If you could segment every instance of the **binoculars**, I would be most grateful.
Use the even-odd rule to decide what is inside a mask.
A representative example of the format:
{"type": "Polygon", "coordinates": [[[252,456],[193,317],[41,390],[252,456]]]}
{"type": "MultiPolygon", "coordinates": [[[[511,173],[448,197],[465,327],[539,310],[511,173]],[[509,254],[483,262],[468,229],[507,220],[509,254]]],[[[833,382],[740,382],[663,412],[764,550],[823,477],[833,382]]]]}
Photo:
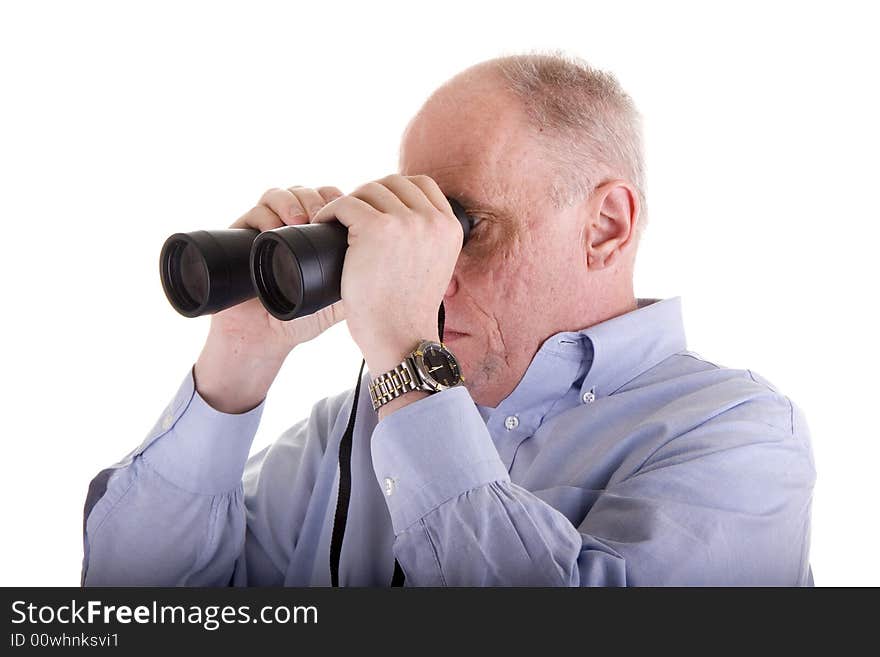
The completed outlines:
{"type": "MultiPolygon", "coordinates": [[[[276,318],[286,321],[309,315],[341,299],[342,268],[348,245],[348,229],[336,220],[324,223],[286,226],[263,232],[251,229],[204,230],[171,235],[165,242],[160,252],[160,278],[168,301],[182,316],[193,317],[216,313],[258,296],[268,312],[276,318]]],[[[447,198],[463,229],[466,244],[473,222],[457,201],[447,198]]]]}

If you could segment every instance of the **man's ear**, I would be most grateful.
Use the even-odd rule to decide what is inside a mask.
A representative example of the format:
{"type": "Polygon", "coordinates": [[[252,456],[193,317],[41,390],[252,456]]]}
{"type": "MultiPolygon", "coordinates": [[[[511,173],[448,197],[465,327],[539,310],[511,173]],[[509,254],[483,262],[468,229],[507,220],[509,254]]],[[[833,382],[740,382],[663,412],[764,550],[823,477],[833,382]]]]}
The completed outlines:
{"type": "Polygon", "coordinates": [[[596,188],[590,198],[588,222],[585,228],[585,243],[588,269],[592,270],[605,268],[615,264],[623,252],[633,246],[640,209],[639,197],[632,185],[628,181],[618,179],[605,182],[596,188]]]}

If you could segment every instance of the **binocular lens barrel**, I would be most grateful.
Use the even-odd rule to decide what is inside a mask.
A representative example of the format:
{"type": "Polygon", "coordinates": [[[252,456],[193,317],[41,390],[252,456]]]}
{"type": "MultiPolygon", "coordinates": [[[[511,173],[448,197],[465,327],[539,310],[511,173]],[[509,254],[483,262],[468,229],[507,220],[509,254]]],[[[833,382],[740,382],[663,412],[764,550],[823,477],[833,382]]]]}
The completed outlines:
{"type": "Polygon", "coordinates": [[[193,244],[180,240],[174,242],[171,246],[172,251],[167,260],[171,268],[168,273],[168,279],[171,283],[171,291],[180,307],[190,312],[194,312],[206,302],[209,288],[207,267],[200,253],[193,244]]]}
{"type": "Polygon", "coordinates": [[[215,313],[254,297],[255,293],[250,280],[250,257],[251,247],[259,231],[251,229],[226,229],[174,234],[167,239],[162,248],[160,256],[160,276],[166,296],[173,307],[183,316],[192,317],[215,313]]]}
{"type": "Polygon", "coordinates": [[[259,262],[252,269],[260,272],[260,278],[255,285],[255,289],[264,290],[264,295],[271,295],[273,307],[280,308],[282,312],[288,312],[301,305],[303,294],[303,279],[296,257],[292,252],[286,253],[276,253],[277,248],[283,251],[288,247],[281,241],[268,240],[257,253],[255,257],[259,258],[259,262]]]}
{"type": "Polygon", "coordinates": [[[261,233],[253,243],[251,262],[251,275],[254,288],[267,311],[275,317],[286,321],[311,314],[341,299],[341,285],[342,269],[347,248],[347,228],[337,221],[323,223],[288,226],[261,233]]]}
{"type": "MultiPolygon", "coordinates": [[[[289,320],[309,315],[341,299],[342,270],[348,245],[348,229],[336,220],[324,223],[286,226],[261,233],[252,229],[230,229],[174,234],[165,241],[160,256],[160,274],[165,293],[172,306],[182,315],[192,317],[218,312],[258,296],[268,312],[278,319],[289,320]]],[[[471,221],[457,201],[448,199],[464,230],[464,243],[469,237],[471,221]]]]}

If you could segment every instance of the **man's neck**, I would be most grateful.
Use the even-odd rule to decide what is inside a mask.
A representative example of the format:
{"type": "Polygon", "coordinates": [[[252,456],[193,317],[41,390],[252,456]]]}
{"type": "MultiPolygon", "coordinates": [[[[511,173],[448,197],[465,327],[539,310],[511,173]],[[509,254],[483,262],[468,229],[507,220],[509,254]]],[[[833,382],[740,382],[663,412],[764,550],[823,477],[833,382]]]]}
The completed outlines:
{"type": "Polygon", "coordinates": [[[535,339],[532,350],[527,359],[520,359],[515,373],[509,365],[506,369],[499,369],[495,374],[494,381],[490,384],[474,388],[467,387],[475,403],[480,406],[495,407],[511,394],[519,384],[535,356],[546,340],[557,333],[568,331],[576,332],[637,309],[638,303],[630,288],[628,294],[622,294],[620,299],[606,300],[600,304],[593,305],[578,315],[574,313],[571,319],[556,322],[535,339]]]}

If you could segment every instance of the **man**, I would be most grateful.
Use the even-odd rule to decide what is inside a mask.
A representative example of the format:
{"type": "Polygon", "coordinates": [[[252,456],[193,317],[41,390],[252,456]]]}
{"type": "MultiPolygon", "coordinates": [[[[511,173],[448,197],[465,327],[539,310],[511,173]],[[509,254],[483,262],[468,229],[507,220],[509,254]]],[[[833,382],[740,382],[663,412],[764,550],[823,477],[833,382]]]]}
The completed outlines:
{"type": "Polygon", "coordinates": [[[497,58],[468,69],[437,90],[408,125],[401,144],[399,173],[362,186],[348,196],[335,188],[271,190],[236,225],[261,229],[336,218],[350,229],[340,302],[309,317],[279,323],[254,300],[215,315],[204,349],[179,391],[143,444],[93,480],[86,503],[84,583],[88,585],[388,585],[393,580],[411,585],[812,585],[808,556],[814,466],[804,419],[792,402],[750,371],[721,368],[686,350],[678,300],[636,300],[632,282],[635,254],[645,220],[644,183],[638,115],[613,77],[560,54],[497,58]],[[265,396],[288,352],[344,318],[370,369],[357,388],[324,400],[269,447],[247,460],[265,396]],[[393,371],[424,341],[439,341],[437,310],[445,305],[444,341],[464,375],[465,383],[437,392],[412,391],[384,397],[369,386],[393,371]],[[477,223],[461,253],[463,234],[445,197],[457,198],[477,223]],[[340,467],[340,446],[356,401],[350,456],[340,467]],[[373,411],[373,396],[386,402],[373,411]]]}

